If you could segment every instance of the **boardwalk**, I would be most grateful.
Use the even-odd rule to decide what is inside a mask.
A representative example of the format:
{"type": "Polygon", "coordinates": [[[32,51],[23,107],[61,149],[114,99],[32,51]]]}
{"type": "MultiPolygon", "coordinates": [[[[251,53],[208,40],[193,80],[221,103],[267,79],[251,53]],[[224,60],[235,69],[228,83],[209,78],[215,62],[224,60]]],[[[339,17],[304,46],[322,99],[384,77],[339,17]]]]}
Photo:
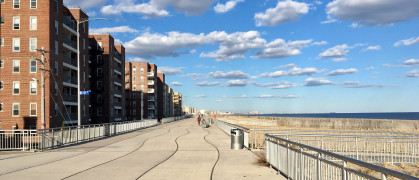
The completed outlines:
{"type": "Polygon", "coordinates": [[[265,179],[286,179],[277,174],[273,169],[256,165],[255,162],[257,158],[253,153],[247,150],[230,150],[230,137],[223,132],[214,125],[210,128],[204,129],[198,126],[193,118],[171,123],[106,139],[65,148],[36,153],[0,155],[0,179],[265,179]]]}

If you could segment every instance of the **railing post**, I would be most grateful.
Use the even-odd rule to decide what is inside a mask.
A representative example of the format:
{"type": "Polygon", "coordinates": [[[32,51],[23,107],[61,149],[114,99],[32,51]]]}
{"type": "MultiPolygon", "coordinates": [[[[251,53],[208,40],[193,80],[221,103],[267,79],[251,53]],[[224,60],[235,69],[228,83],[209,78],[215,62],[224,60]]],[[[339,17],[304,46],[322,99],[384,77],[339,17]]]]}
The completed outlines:
{"type": "Polygon", "coordinates": [[[387,178],[386,174],[382,173],[381,176],[381,180],[387,180],[387,178]]]}
{"type": "Polygon", "coordinates": [[[320,157],[321,159],[321,153],[318,153],[317,158],[317,180],[321,180],[322,175],[320,174],[322,174],[321,171],[321,162],[320,157]]]}
{"type": "Polygon", "coordinates": [[[55,141],[54,137],[55,133],[54,134],[54,129],[52,129],[52,135],[51,144],[51,148],[54,148],[54,141],[55,141]]]}
{"type": "Polygon", "coordinates": [[[391,160],[391,162],[392,166],[394,162],[393,157],[394,154],[392,153],[394,153],[393,148],[393,140],[391,137],[390,142],[390,146],[391,160]]]}
{"type": "Polygon", "coordinates": [[[342,180],[347,180],[346,168],[347,164],[346,161],[343,161],[342,172],[342,180]]]}
{"type": "Polygon", "coordinates": [[[61,129],[61,144],[64,144],[64,136],[62,135],[64,135],[63,131],[64,133],[64,129],[62,127],[61,129]]]}
{"type": "Polygon", "coordinates": [[[356,145],[355,143],[356,149],[356,159],[359,160],[359,153],[358,149],[359,151],[358,144],[358,137],[355,137],[355,141],[356,145]]]}
{"type": "Polygon", "coordinates": [[[287,175],[288,179],[292,179],[289,177],[291,176],[290,173],[290,157],[289,153],[290,155],[289,150],[290,146],[288,142],[287,143],[287,175]]]}
{"type": "Polygon", "coordinates": [[[303,166],[304,162],[303,164],[303,148],[300,147],[300,169],[299,167],[300,180],[304,179],[303,178],[304,171],[303,166]]]}

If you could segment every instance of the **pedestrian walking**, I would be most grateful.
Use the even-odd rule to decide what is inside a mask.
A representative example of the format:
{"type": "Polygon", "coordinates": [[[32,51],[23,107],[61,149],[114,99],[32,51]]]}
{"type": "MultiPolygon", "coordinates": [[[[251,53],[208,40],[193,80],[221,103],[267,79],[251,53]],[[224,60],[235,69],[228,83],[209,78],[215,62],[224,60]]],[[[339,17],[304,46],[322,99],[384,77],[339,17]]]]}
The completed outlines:
{"type": "Polygon", "coordinates": [[[200,124],[201,118],[200,114],[197,119],[198,123],[198,127],[200,124]]]}

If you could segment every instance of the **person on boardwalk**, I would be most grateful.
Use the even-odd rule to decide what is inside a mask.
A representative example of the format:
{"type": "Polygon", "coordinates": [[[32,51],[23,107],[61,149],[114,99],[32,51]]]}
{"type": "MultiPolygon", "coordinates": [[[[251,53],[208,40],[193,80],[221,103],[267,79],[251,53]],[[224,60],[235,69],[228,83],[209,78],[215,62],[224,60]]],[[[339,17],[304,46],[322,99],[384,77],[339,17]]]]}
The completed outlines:
{"type": "Polygon", "coordinates": [[[200,114],[197,119],[198,123],[198,127],[200,124],[201,118],[200,114]]]}

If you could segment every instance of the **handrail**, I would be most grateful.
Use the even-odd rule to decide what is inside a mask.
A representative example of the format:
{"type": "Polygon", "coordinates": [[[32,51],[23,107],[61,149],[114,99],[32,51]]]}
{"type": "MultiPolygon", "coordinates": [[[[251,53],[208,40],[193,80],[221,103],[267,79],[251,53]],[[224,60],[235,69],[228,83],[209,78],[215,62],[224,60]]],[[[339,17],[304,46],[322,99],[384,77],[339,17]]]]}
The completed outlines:
{"type": "Polygon", "coordinates": [[[270,140],[269,138],[275,139],[281,141],[304,148],[317,152],[321,154],[336,158],[342,160],[346,162],[352,163],[363,167],[366,167],[375,171],[398,178],[406,180],[417,180],[417,178],[406,174],[400,173],[400,172],[389,169],[372,164],[368,163],[358,160],[341,155],[327,151],[313,147],[299,143],[288,140],[282,138],[276,137],[270,134],[265,134],[265,139],[270,140]]]}

